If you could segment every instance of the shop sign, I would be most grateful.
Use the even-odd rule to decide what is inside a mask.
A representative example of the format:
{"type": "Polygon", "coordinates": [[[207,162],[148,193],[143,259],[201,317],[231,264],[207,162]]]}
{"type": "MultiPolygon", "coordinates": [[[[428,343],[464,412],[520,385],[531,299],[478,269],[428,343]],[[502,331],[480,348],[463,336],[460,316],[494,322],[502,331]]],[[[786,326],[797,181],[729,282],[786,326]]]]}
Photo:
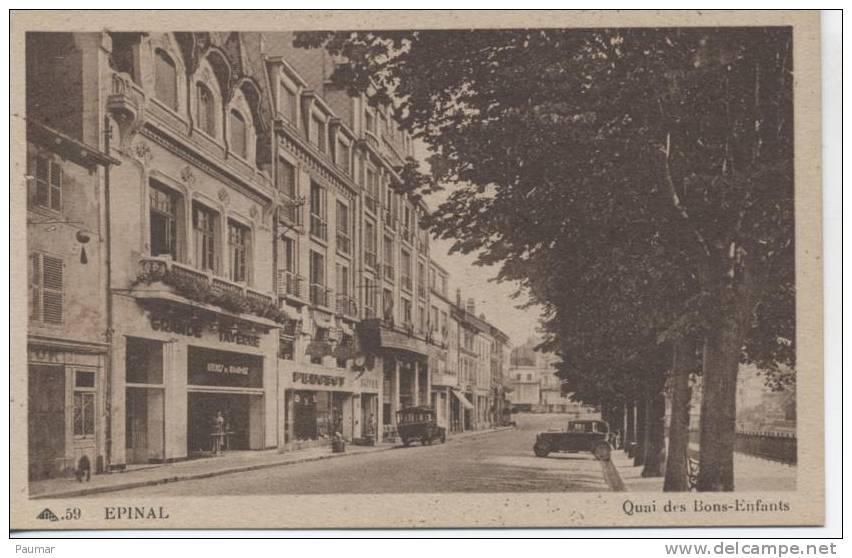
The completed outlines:
{"type": "Polygon", "coordinates": [[[263,358],[259,356],[190,346],[188,350],[188,384],[193,385],[202,385],[236,387],[263,387],[263,358]]]}
{"type": "Polygon", "coordinates": [[[219,331],[219,340],[223,342],[228,342],[246,346],[259,347],[260,343],[260,336],[238,332],[225,331],[219,331]]]}
{"type": "Polygon", "coordinates": [[[361,378],[360,381],[360,385],[363,389],[367,389],[374,390],[378,391],[379,387],[379,381],[374,378],[361,378]]]}
{"type": "Polygon", "coordinates": [[[345,378],[341,376],[335,376],[323,374],[295,372],[293,374],[293,382],[296,383],[318,385],[334,387],[342,387],[345,382],[345,378]]]}
{"type": "Polygon", "coordinates": [[[151,328],[155,331],[160,331],[168,333],[173,333],[198,338],[202,337],[203,326],[199,321],[181,317],[161,315],[153,312],[150,315],[150,320],[151,328]]]}

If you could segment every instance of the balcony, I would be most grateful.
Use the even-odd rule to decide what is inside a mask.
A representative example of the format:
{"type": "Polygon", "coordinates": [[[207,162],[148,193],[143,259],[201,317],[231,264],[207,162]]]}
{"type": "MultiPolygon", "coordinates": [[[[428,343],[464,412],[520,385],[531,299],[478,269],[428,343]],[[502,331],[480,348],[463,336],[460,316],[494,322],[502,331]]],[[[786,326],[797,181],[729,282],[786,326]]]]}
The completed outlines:
{"type": "Polygon", "coordinates": [[[385,209],[383,219],[385,226],[390,229],[395,230],[395,224],[396,220],[390,209],[385,209]]]}
{"type": "Polygon", "coordinates": [[[274,298],[270,295],[193,268],[166,258],[152,257],[144,257],[139,259],[139,267],[133,287],[136,297],[150,299],[158,298],[174,302],[190,302],[205,306],[210,305],[235,314],[252,314],[264,320],[260,322],[267,326],[267,319],[281,324],[289,317],[279,309],[274,298]],[[157,283],[165,285],[170,289],[147,289],[143,287],[157,283]]]}
{"type": "Polygon", "coordinates": [[[292,272],[284,270],[279,270],[277,280],[278,296],[292,298],[300,301],[303,300],[303,277],[292,272]]]}
{"type": "Polygon", "coordinates": [[[128,124],[136,120],[140,113],[143,109],[145,101],[145,94],[143,89],[139,85],[135,83],[130,75],[126,73],[113,73],[110,93],[107,98],[106,107],[109,112],[113,113],[122,129],[128,124]]]}
{"type": "Polygon", "coordinates": [[[315,283],[310,284],[310,291],[309,300],[312,305],[319,306],[326,308],[331,308],[332,291],[323,285],[315,283]]]}
{"type": "Polygon", "coordinates": [[[377,260],[377,256],[375,252],[365,252],[364,258],[364,262],[367,267],[374,269],[376,268],[377,260]]]}
{"type": "Polygon", "coordinates": [[[351,239],[347,234],[340,232],[336,232],[336,247],[338,251],[342,253],[347,255],[351,254],[351,239]]]}
{"type": "Polygon", "coordinates": [[[303,202],[286,197],[282,197],[280,206],[279,207],[279,220],[283,223],[295,229],[300,229],[302,224],[301,214],[300,209],[303,202]]]}
{"type": "Polygon", "coordinates": [[[412,280],[411,276],[407,275],[402,275],[401,278],[401,285],[403,289],[408,291],[411,292],[412,290],[412,280]]]}
{"type": "Polygon", "coordinates": [[[385,263],[384,265],[383,263],[384,277],[387,279],[393,281],[394,279],[394,268],[392,264],[385,263]]]}
{"type": "Polygon", "coordinates": [[[310,234],[316,238],[323,241],[327,241],[328,237],[328,224],[324,219],[317,215],[312,213],[310,217],[310,234]]]}
{"type": "Polygon", "coordinates": [[[368,194],[365,198],[365,206],[367,210],[374,214],[378,212],[379,207],[378,206],[378,201],[373,197],[368,194]]]}
{"type": "Polygon", "coordinates": [[[378,152],[379,150],[379,141],[374,132],[369,131],[365,131],[365,140],[368,145],[378,152]]]}
{"type": "Polygon", "coordinates": [[[339,294],[336,298],[336,313],[341,316],[354,319],[358,319],[358,308],[357,303],[354,298],[348,295],[339,294]]]}

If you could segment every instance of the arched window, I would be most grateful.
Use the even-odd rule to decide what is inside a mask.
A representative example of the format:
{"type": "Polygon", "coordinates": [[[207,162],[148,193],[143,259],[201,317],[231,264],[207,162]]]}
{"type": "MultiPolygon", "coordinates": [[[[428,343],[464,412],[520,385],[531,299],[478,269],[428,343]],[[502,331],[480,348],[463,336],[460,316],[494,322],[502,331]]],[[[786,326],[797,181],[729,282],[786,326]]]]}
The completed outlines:
{"type": "Polygon", "coordinates": [[[215,136],[216,131],[215,118],[215,109],[213,95],[209,88],[202,83],[197,83],[197,126],[203,131],[211,136],[215,136]]]}
{"type": "Polygon", "coordinates": [[[174,110],[178,110],[177,81],[177,70],[174,62],[166,53],[158,49],[155,53],[155,97],[162,102],[174,110]]]}
{"type": "Polygon", "coordinates": [[[247,148],[247,127],[244,117],[236,110],[230,110],[230,145],[231,151],[244,158],[248,157],[247,148]]]}

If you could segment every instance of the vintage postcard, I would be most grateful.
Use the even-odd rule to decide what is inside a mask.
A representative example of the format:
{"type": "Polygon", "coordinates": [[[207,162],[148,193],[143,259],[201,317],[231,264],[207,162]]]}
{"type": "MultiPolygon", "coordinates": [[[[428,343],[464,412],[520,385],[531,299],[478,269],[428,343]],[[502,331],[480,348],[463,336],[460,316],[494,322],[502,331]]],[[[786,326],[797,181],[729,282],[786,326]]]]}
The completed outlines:
{"type": "Polygon", "coordinates": [[[22,530],[115,529],[232,529],[822,525],[824,513],[819,14],[815,12],[470,12],[13,11],[11,15],[11,491],[11,528],[22,530]]]}

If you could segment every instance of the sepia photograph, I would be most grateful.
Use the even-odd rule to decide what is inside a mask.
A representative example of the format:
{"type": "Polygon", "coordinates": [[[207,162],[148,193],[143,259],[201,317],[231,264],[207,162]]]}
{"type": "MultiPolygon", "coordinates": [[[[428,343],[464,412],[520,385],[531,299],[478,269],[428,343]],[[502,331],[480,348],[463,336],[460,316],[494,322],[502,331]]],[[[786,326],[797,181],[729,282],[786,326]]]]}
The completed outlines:
{"type": "Polygon", "coordinates": [[[12,237],[11,524],[12,529],[175,529],[821,525],[824,513],[819,13],[815,12],[382,12],[142,12],[12,12],[11,201],[12,237]]]}

